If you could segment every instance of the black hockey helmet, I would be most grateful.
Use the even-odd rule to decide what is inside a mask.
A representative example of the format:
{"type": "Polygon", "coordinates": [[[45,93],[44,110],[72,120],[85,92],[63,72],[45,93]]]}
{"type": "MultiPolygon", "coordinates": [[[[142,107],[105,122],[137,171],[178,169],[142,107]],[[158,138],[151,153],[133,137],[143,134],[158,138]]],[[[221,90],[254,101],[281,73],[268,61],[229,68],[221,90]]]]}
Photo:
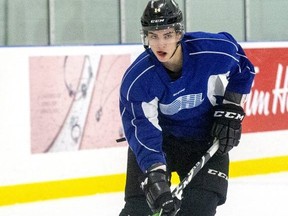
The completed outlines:
{"type": "Polygon", "coordinates": [[[141,34],[144,45],[148,45],[147,42],[146,38],[148,31],[162,30],[165,29],[174,28],[176,32],[183,34],[184,30],[183,23],[183,17],[182,12],[179,8],[178,4],[173,0],[150,0],[147,5],[145,9],[141,18],[142,31],[141,34]]]}

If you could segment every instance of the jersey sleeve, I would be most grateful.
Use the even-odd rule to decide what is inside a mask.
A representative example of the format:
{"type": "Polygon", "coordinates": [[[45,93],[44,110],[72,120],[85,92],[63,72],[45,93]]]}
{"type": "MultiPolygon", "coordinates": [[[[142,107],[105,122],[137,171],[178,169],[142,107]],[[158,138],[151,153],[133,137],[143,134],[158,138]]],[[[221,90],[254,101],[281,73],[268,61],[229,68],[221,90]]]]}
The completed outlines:
{"type": "Polygon", "coordinates": [[[165,158],[162,149],[162,130],[158,123],[158,98],[150,98],[145,81],[141,78],[129,80],[129,77],[126,77],[127,81],[123,81],[120,90],[120,108],[122,123],[125,135],[126,138],[130,147],[134,153],[139,166],[143,172],[147,170],[150,166],[156,163],[161,163],[166,164],[165,158]]]}
{"type": "Polygon", "coordinates": [[[226,88],[226,91],[233,92],[241,94],[249,94],[251,89],[252,84],[255,76],[255,72],[253,64],[250,61],[247,57],[243,49],[229,33],[223,32],[219,34],[223,34],[235,47],[236,48],[233,54],[236,60],[232,67],[228,77],[228,84],[226,88]]]}

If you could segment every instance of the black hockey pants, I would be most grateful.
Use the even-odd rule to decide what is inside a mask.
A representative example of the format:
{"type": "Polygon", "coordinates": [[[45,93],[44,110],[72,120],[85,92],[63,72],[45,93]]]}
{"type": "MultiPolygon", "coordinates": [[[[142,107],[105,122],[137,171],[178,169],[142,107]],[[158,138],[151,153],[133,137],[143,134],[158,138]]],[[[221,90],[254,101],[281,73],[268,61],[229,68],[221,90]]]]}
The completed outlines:
{"type": "MultiPolygon", "coordinates": [[[[186,188],[183,193],[181,208],[177,216],[211,216],[215,215],[217,206],[225,203],[227,191],[228,181],[227,183],[229,164],[229,155],[220,156],[215,154],[192,180],[190,184],[186,188]]],[[[188,140],[180,140],[173,137],[169,137],[165,140],[165,144],[163,147],[166,154],[167,165],[170,172],[172,171],[176,171],[180,178],[180,180],[184,178],[189,171],[210,146],[203,147],[199,142],[188,140]]],[[[127,171],[125,193],[125,205],[120,214],[120,216],[147,216],[152,214],[146,202],[145,196],[143,192],[140,188],[139,177],[143,175],[137,163],[133,153],[129,148],[128,152],[127,171]]]]}

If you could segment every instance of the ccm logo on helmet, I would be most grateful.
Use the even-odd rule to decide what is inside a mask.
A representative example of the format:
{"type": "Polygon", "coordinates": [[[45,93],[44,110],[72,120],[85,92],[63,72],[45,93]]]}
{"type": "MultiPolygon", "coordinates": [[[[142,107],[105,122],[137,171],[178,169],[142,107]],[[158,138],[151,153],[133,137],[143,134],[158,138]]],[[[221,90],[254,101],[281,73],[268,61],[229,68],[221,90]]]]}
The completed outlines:
{"type": "Polygon", "coordinates": [[[237,120],[241,120],[241,122],[244,118],[244,115],[242,115],[238,113],[226,111],[215,111],[214,116],[215,117],[223,117],[237,120]]]}
{"type": "Polygon", "coordinates": [[[159,23],[164,22],[164,19],[155,19],[157,20],[152,20],[149,22],[154,23],[159,23]]]}

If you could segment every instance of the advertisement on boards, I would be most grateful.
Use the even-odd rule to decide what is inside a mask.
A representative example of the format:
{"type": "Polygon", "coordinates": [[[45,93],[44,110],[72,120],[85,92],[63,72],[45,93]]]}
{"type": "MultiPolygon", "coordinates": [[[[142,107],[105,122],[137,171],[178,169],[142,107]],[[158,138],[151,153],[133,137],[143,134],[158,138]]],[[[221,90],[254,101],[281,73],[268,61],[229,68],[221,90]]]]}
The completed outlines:
{"type": "Polygon", "coordinates": [[[256,49],[245,49],[245,53],[255,66],[256,75],[252,90],[245,105],[246,118],[243,123],[243,132],[259,132],[281,130],[288,130],[288,48],[258,48],[256,49]]]}
{"type": "Polygon", "coordinates": [[[130,55],[99,55],[30,57],[30,77],[31,123],[31,153],[38,153],[68,151],[72,151],[80,149],[88,149],[108,147],[122,145],[115,142],[117,138],[123,137],[122,127],[120,121],[120,117],[118,105],[119,86],[124,72],[130,63],[130,55]]]}
{"type": "MultiPolygon", "coordinates": [[[[118,104],[120,82],[125,71],[131,63],[131,54],[108,55],[108,54],[93,55],[37,56],[31,56],[29,60],[30,88],[31,120],[31,153],[39,153],[69,151],[113,147],[127,145],[126,141],[118,144],[115,140],[124,136],[120,119],[118,104]]],[[[256,76],[251,93],[248,97],[245,106],[246,117],[243,123],[243,133],[249,133],[282,130],[288,130],[288,48],[246,48],[245,51],[248,57],[255,66],[256,76]]]]}

